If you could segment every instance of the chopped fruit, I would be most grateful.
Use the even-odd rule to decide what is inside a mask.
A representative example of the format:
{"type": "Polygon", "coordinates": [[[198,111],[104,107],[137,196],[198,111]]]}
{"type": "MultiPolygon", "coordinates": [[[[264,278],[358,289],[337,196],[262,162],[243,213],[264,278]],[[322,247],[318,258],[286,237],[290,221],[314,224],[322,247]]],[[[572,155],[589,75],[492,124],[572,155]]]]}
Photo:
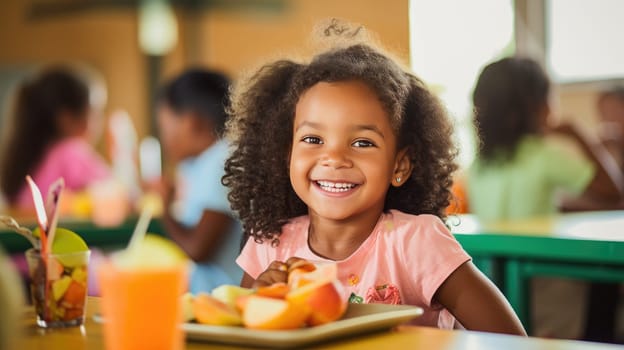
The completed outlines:
{"type": "Polygon", "coordinates": [[[252,295],[248,298],[243,314],[243,322],[245,326],[252,329],[275,330],[295,329],[303,326],[308,314],[292,303],[286,300],[265,297],[252,295]]]}
{"type": "Polygon", "coordinates": [[[57,280],[52,283],[52,291],[53,297],[55,301],[59,301],[61,299],[68,289],[72,281],[71,277],[67,276],[63,276],[62,278],[57,280]]]}
{"type": "Polygon", "coordinates": [[[239,312],[233,307],[231,307],[208,294],[201,293],[194,297],[192,304],[193,306],[193,311],[195,318],[199,323],[213,325],[240,325],[242,322],[239,312]]]}
{"type": "Polygon", "coordinates": [[[62,319],[65,317],[66,309],[62,307],[57,308],[53,309],[53,315],[58,319],[62,319]]]}
{"type": "Polygon", "coordinates": [[[300,288],[293,290],[286,296],[286,300],[292,302],[293,304],[309,313],[309,317],[306,322],[312,326],[324,324],[338,319],[346,312],[347,302],[343,300],[340,290],[341,287],[336,280],[329,280],[331,281],[312,282],[300,288]]]}
{"type": "Polygon", "coordinates": [[[240,287],[235,285],[222,285],[213,289],[211,295],[222,302],[232,307],[235,307],[237,298],[244,295],[251,295],[254,291],[253,289],[240,287]]]}
{"type": "Polygon", "coordinates": [[[190,293],[186,293],[181,297],[180,301],[182,305],[183,321],[184,322],[189,322],[195,319],[195,316],[193,310],[193,302],[194,296],[190,293]]]}
{"type": "Polygon", "coordinates": [[[87,282],[87,272],[85,267],[76,267],[72,272],[71,276],[75,281],[79,283],[84,284],[87,282]]]}
{"type": "Polygon", "coordinates": [[[289,274],[295,271],[296,270],[298,270],[302,272],[310,272],[316,270],[316,265],[306,260],[298,260],[290,265],[288,268],[288,272],[289,274]]]}
{"type": "Polygon", "coordinates": [[[337,320],[343,315],[347,307],[347,302],[342,295],[342,287],[337,278],[337,263],[322,263],[318,265],[302,260],[291,264],[289,268],[288,283],[278,282],[268,286],[260,287],[254,290],[231,285],[223,285],[214,289],[211,295],[205,294],[200,294],[196,296],[187,295],[182,298],[182,302],[191,305],[193,315],[187,315],[186,320],[193,318],[200,323],[214,325],[243,325],[248,328],[263,330],[281,330],[296,329],[308,325],[313,326],[320,325],[337,320]]]}
{"type": "Polygon", "coordinates": [[[72,307],[76,308],[83,306],[85,302],[86,290],[86,286],[83,284],[72,280],[63,297],[63,301],[72,307]]]}
{"type": "Polygon", "coordinates": [[[333,263],[325,263],[317,265],[315,269],[309,272],[309,268],[294,268],[288,275],[288,284],[291,290],[299,288],[313,282],[317,282],[328,281],[337,279],[337,264],[333,263]]]}
{"type": "Polygon", "coordinates": [[[59,279],[63,275],[64,269],[63,265],[56,259],[54,257],[50,257],[47,261],[47,265],[48,269],[47,270],[48,280],[50,281],[54,281],[59,279]]]}
{"type": "Polygon", "coordinates": [[[261,296],[269,297],[273,298],[284,299],[288,293],[290,289],[286,283],[281,282],[279,283],[275,283],[271,285],[267,286],[259,287],[256,292],[256,295],[261,296]]]}
{"type": "Polygon", "coordinates": [[[236,299],[235,306],[238,311],[242,313],[246,307],[247,304],[249,299],[253,294],[249,295],[245,295],[241,296],[236,299]]]}

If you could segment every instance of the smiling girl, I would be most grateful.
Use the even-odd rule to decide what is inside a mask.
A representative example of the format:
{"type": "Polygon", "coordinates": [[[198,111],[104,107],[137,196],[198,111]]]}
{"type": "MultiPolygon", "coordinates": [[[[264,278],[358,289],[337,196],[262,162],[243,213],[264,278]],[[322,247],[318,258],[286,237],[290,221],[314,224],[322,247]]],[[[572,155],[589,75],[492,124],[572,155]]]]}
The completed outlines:
{"type": "Polygon", "coordinates": [[[315,56],[308,64],[283,60],[264,66],[234,92],[228,134],[235,148],[227,162],[224,183],[230,188],[229,199],[243,222],[245,233],[249,238],[237,262],[245,272],[241,285],[247,287],[285,281],[287,265],[296,257],[316,262],[336,262],[345,297],[352,302],[380,302],[418,305],[426,311],[417,324],[451,329],[457,319],[467,329],[518,334],[526,334],[509,304],[491,282],[478,271],[444,224],[444,209],[448,205],[455,152],[451,138],[452,129],[441,105],[421,81],[380,51],[358,40],[363,31],[332,22],[324,32],[329,37],[336,35],[348,42],[315,56]]]}

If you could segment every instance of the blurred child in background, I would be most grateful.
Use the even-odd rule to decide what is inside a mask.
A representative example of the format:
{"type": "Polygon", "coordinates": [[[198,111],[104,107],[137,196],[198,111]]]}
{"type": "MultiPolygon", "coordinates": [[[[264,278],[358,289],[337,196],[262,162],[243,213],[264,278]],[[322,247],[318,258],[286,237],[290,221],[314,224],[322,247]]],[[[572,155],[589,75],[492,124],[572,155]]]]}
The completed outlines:
{"type": "MultiPolygon", "coordinates": [[[[476,161],[468,171],[468,198],[471,211],[482,221],[514,220],[550,215],[558,211],[558,197],[563,191],[569,196],[590,196],[614,203],[622,197],[622,174],[606,148],[594,142],[590,142],[573,127],[568,125],[552,126],[549,121],[550,109],[549,103],[550,85],[549,79],[538,63],[530,59],[513,57],[501,59],[486,66],[479,77],[473,95],[475,114],[474,120],[481,142],[476,161]]],[[[576,281],[534,279],[532,297],[533,335],[540,336],[568,338],[580,338],[582,332],[583,306],[586,285],[576,281]]]]}
{"type": "Polygon", "coordinates": [[[58,67],[47,68],[31,80],[22,84],[17,93],[13,113],[9,122],[10,131],[6,133],[7,139],[1,152],[0,175],[0,187],[8,204],[19,211],[26,210],[34,215],[33,202],[25,180],[27,174],[31,175],[44,195],[50,185],[59,177],[64,177],[66,192],[76,192],[84,190],[93,182],[111,177],[111,173],[104,160],[91,145],[91,124],[101,118],[99,110],[91,107],[89,86],[75,71],[67,67],[58,67]]]}
{"type": "Polygon", "coordinates": [[[196,69],[185,72],[165,85],[159,99],[158,119],[163,150],[168,159],[177,165],[177,175],[175,187],[164,191],[164,205],[163,222],[167,233],[196,263],[191,276],[190,292],[196,293],[201,291],[210,292],[213,288],[222,284],[238,284],[243,273],[234,261],[239,251],[242,231],[239,223],[231,209],[227,197],[227,192],[221,181],[224,171],[224,163],[228,153],[228,144],[221,139],[226,119],[226,107],[228,100],[229,79],[220,73],[196,69]]]}

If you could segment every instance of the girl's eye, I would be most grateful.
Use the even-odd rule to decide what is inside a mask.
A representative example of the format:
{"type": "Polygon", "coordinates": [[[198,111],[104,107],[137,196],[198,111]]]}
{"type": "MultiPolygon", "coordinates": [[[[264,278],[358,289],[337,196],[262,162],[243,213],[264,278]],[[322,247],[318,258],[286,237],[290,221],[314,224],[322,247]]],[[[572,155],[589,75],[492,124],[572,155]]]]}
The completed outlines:
{"type": "Polygon", "coordinates": [[[313,136],[307,136],[302,139],[303,142],[313,144],[321,144],[322,142],[320,138],[313,136]]]}
{"type": "Polygon", "coordinates": [[[358,140],[353,143],[353,145],[356,147],[375,147],[375,144],[367,140],[358,140]]]}

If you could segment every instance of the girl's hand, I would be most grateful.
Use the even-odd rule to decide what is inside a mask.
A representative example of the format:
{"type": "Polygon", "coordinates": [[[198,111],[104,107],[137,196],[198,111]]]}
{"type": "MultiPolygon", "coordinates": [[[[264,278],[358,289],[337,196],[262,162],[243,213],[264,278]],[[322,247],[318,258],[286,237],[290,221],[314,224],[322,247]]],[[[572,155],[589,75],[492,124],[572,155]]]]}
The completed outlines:
{"type": "Polygon", "coordinates": [[[269,285],[280,282],[286,283],[288,275],[288,265],[281,261],[273,261],[265,271],[259,275],[257,279],[254,281],[253,286],[255,288],[269,285]]]}
{"type": "Polygon", "coordinates": [[[291,270],[291,267],[296,269],[298,267],[307,262],[307,260],[301,258],[295,257],[290,257],[286,262],[278,261],[273,261],[265,271],[259,275],[257,279],[254,281],[253,286],[254,288],[263,286],[267,286],[276,283],[280,282],[287,283],[288,279],[288,275],[291,270]]]}

